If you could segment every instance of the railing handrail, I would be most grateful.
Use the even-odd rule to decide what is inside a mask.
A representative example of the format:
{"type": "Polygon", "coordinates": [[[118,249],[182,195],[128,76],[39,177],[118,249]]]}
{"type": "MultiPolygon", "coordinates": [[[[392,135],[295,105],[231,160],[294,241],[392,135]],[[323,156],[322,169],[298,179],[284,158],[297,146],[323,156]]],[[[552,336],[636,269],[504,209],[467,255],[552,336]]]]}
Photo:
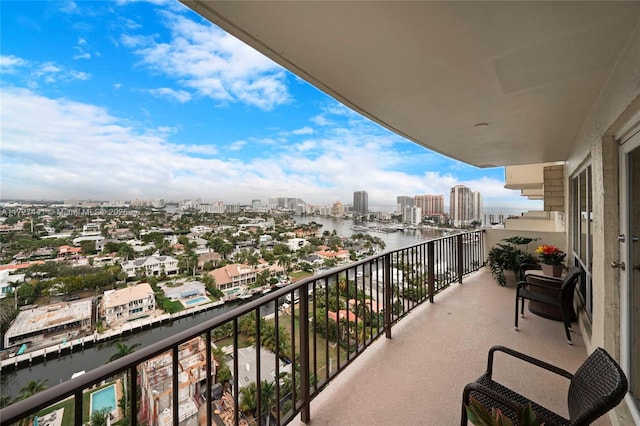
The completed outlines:
{"type": "MultiPolygon", "coordinates": [[[[297,290],[308,287],[310,283],[324,280],[343,272],[387,258],[391,259],[394,253],[407,251],[443,240],[456,238],[468,234],[484,232],[484,230],[470,231],[436,238],[410,245],[400,249],[388,250],[373,256],[325,271],[319,274],[308,277],[243,304],[229,311],[188,329],[141,348],[130,354],[89,371],[82,375],[42,391],[26,399],[15,402],[0,410],[0,424],[4,426],[14,422],[74,395],[104,380],[135,367],[192,339],[210,331],[217,327],[240,317],[297,290]]],[[[387,328],[387,337],[390,337],[390,332],[387,328]]],[[[390,321],[385,327],[391,327],[390,321]]],[[[432,302],[433,293],[429,297],[432,302]]]]}

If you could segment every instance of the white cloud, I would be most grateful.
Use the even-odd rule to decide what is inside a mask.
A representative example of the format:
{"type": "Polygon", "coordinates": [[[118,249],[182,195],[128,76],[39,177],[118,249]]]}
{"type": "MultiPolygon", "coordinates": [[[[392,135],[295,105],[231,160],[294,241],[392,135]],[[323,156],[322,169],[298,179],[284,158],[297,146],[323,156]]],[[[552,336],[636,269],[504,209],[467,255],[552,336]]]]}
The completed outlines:
{"type": "Polygon", "coordinates": [[[82,80],[87,80],[91,78],[91,75],[85,72],[75,71],[76,70],[71,70],[69,73],[69,77],[70,75],[73,79],[82,80]]]}
{"type": "Polygon", "coordinates": [[[69,14],[75,13],[78,12],[78,8],[77,4],[73,1],[65,1],[60,4],[59,10],[64,13],[69,14]]]}
{"type": "Polygon", "coordinates": [[[238,151],[242,149],[246,144],[246,141],[236,141],[229,146],[228,149],[232,151],[238,151]]]}
{"type": "Polygon", "coordinates": [[[85,59],[89,59],[91,58],[91,54],[87,52],[83,52],[81,53],[75,54],[73,57],[74,60],[85,59]]]}
{"type": "Polygon", "coordinates": [[[60,82],[68,82],[78,80],[87,80],[91,78],[91,74],[73,69],[70,69],[51,61],[46,62],[28,61],[22,58],[10,55],[11,56],[0,56],[0,71],[7,74],[17,75],[17,78],[23,80],[31,87],[37,87],[38,81],[43,81],[48,84],[54,84],[60,82]],[[20,73],[17,72],[20,67],[20,73]]]}
{"type": "Polygon", "coordinates": [[[122,83],[114,83],[112,86],[113,88],[117,90],[121,88],[122,87],[122,83]]]}
{"type": "Polygon", "coordinates": [[[489,178],[461,181],[452,175],[429,170],[418,176],[404,171],[404,162],[410,160],[397,152],[395,143],[403,140],[361,120],[355,127],[332,128],[301,143],[291,145],[272,139],[239,140],[220,148],[213,144],[194,145],[174,142],[180,138],[180,129],[173,127],[148,128],[112,115],[103,108],[63,99],[48,98],[26,89],[2,88],[0,122],[3,139],[0,158],[4,198],[91,198],[114,199],[147,197],[177,200],[198,197],[209,201],[222,199],[228,202],[246,202],[251,199],[282,195],[299,197],[310,203],[324,204],[339,200],[350,203],[354,190],[368,190],[370,205],[394,205],[397,196],[431,193],[444,194],[447,201],[450,188],[460,183],[482,192],[487,206],[492,203],[509,204],[516,198],[512,192],[504,190],[502,182],[489,178]],[[253,156],[246,158],[222,159],[219,154],[243,148],[249,144],[269,148],[262,151],[243,149],[241,153],[253,156]]]}
{"type": "Polygon", "coordinates": [[[295,135],[306,135],[313,134],[314,132],[314,130],[310,127],[307,127],[309,126],[294,130],[291,133],[295,135]]]}
{"type": "Polygon", "coordinates": [[[164,11],[161,15],[170,32],[170,40],[159,40],[159,35],[124,34],[120,37],[122,44],[131,49],[141,58],[142,64],[175,79],[186,88],[194,90],[201,95],[222,102],[242,102],[267,111],[289,101],[290,95],[285,83],[286,77],[285,71],[270,60],[218,28],[208,24],[200,24],[175,13],[164,11]]]}
{"type": "Polygon", "coordinates": [[[156,96],[164,97],[168,97],[173,99],[181,103],[185,103],[191,100],[191,94],[183,90],[176,90],[169,88],[160,88],[156,89],[152,89],[148,91],[156,96]]]}
{"type": "Polygon", "coordinates": [[[11,55],[0,55],[0,72],[5,73],[11,73],[16,72],[18,68],[23,67],[28,65],[27,61],[21,58],[11,55]]]}

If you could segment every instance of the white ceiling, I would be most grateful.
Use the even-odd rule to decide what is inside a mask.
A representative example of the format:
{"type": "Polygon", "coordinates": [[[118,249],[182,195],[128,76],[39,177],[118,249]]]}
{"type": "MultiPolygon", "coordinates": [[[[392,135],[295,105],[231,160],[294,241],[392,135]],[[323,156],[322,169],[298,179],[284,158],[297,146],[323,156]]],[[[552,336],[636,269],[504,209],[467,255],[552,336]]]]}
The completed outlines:
{"type": "Polygon", "coordinates": [[[576,137],[608,75],[640,20],[640,2],[527,2],[523,1],[503,2],[296,1],[203,1],[181,0],[195,11],[341,102],[395,132],[419,144],[454,158],[480,167],[548,162],[565,160],[576,137]]]}

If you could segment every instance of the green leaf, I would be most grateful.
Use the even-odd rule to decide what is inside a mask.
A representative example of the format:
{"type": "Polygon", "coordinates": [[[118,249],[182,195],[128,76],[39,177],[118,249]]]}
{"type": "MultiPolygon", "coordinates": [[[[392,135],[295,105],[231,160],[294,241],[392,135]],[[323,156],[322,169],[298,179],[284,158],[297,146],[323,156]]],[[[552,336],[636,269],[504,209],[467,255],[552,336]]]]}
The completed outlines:
{"type": "Polygon", "coordinates": [[[469,421],[473,424],[477,426],[498,426],[493,416],[476,398],[470,397],[470,403],[466,407],[467,416],[469,421]]]}
{"type": "Polygon", "coordinates": [[[518,420],[518,424],[522,426],[541,426],[534,411],[530,403],[526,407],[522,408],[517,411],[518,420]]]}

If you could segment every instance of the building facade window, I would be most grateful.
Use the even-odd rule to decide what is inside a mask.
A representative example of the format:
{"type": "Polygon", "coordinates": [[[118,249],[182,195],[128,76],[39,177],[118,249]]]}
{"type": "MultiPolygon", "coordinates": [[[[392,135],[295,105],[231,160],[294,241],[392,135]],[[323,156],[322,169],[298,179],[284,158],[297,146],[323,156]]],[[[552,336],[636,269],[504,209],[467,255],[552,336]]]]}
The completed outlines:
{"type": "Polygon", "coordinates": [[[592,166],[589,164],[578,170],[571,180],[571,225],[572,233],[571,237],[572,245],[571,249],[573,254],[575,266],[581,269],[583,273],[581,280],[577,288],[579,297],[590,320],[592,316],[592,283],[591,272],[592,268],[593,236],[592,173],[592,166]]]}

